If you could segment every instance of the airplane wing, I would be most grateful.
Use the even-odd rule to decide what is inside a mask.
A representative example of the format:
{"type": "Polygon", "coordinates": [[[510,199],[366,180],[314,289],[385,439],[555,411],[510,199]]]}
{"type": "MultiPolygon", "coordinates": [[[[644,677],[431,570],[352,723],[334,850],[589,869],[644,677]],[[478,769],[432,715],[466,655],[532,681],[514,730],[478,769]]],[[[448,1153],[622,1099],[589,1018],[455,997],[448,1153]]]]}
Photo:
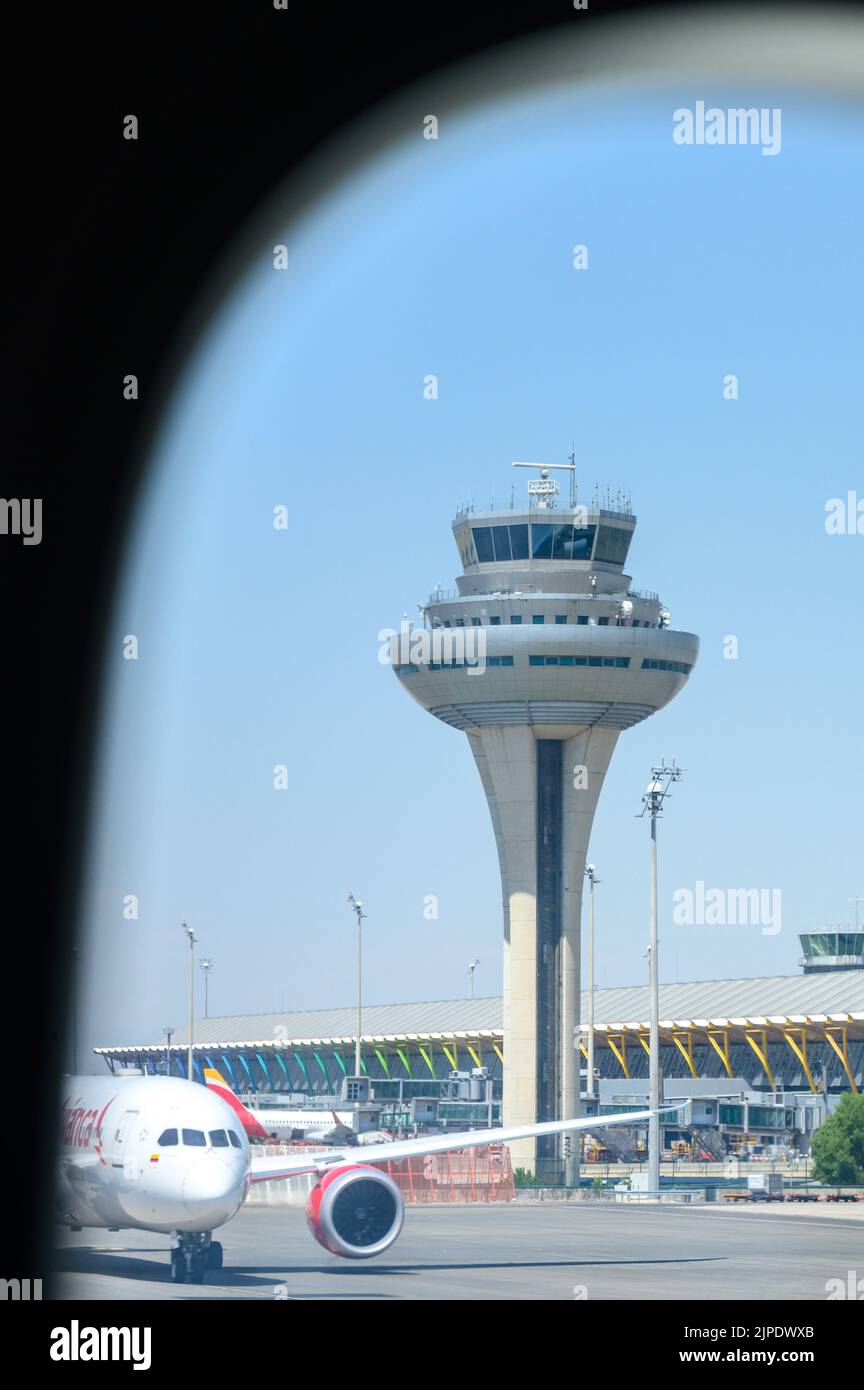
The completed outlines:
{"type": "MultiPolygon", "coordinates": [[[[436,1134],[418,1138],[378,1144],[330,1148],[326,1153],[308,1155],[254,1156],[251,1162],[250,1179],[252,1183],[284,1179],[303,1173],[321,1173],[344,1164],[370,1164],[484,1145],[506,1143],[522,1139],[589,1129],[594,1130],[612,1125],[631,1124],[648,1120],[652,1113],[649,1109],[612,1115],[582,1117],[578,1119],[549,1121],[519,1126],[489,1128],[455,1133],[436,1134]]],[[[663,1113],[677,1113],[677,1107],[664,1107],[663,1113]]]]}

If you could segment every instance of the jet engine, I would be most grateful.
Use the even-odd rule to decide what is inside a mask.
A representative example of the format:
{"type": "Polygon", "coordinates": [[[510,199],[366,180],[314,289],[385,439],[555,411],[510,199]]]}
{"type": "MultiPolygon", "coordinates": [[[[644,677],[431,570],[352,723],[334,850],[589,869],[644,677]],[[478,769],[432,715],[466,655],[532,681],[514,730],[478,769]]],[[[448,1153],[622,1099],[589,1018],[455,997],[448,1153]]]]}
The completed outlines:
{"type": "Polygon", "coordinates": [[[322,1176],[310,1193],[306,1207],[306,1218],[310,1231],[318,1242],[333,1254],[352,1259],[364,1259],[383,1253],[394,1243],[400,1233],[404,1217],[404,1205],[399,1189],[393,1180],[382,1171],[371,1166],[351,1165],[338,1167],[322,1176]]]}

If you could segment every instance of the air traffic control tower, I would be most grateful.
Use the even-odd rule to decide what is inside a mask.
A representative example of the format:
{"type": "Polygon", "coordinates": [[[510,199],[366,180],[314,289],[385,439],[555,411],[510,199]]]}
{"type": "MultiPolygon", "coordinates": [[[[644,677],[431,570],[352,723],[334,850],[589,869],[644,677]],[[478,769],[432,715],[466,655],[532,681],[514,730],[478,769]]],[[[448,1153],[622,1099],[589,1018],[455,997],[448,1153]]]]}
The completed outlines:
{"type": "MultiPolygon", "coordinates": [[[[657,594],[634,590],[624,568],[636,521],[623,495],[578,506],[574,464],[557,466],[570,472],[570,506],[563,506],[549,467],[531,464],[540,474],[528,483],[528,504],[506,510],[460,510],[452,526],[463,569],[454,592],[433,591],[401,649],[393,669],[409,694],[438,719],[467,735],[483,784],[496,837],[503,891],[504,939],[504,1124],[512,1125],[579,1116],[582,1058],[578,1045],[580,1021],[580,926],[583,884],[590,833],[598,798],[619,734],[666,705],[685,684],[697,657],[698,637],[671,629],[657,594]]],[[[551,1183],[576,1180],[578,1146],[555,1136],[513,1144],[513,1162],[551,1183]]]]}

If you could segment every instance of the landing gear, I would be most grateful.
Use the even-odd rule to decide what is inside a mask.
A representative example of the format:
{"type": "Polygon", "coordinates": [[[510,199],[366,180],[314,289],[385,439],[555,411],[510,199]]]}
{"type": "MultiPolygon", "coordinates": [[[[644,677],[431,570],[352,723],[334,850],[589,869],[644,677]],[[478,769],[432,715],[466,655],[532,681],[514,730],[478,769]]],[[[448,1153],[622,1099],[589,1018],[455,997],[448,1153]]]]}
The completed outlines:
{"type": "Polygon", "coordinates": [[[223,1248],[220,1242],[216,1241],[211,1241],[205,1253],[205,1268],[210,1269],[221,1269],[223,1266],[223,1248]]]}
{"type": "Polygon", "coordinates": [[[171,1263],[171,1281],[175,1283],[202,1283],[205,1270],[221,1269],[223,1265],[223,1249],[220,1243],[212,1241],[211,1232],[201,1232],[185,1233],[175,1232],[172,1238],[171,1263]]]}

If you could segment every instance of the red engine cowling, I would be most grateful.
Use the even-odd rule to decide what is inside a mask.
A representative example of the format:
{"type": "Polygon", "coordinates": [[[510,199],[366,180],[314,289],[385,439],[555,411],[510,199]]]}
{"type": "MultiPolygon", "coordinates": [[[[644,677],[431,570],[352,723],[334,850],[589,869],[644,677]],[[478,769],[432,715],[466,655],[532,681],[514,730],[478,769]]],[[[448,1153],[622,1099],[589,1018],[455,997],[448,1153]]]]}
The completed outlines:
{"type": "Polygon", "coordinates": [[[338,1167],[324,1174],[310,1193],[306,1207],[306,1221],[315,1239],[331,1253],[353,1259],[369,1258],[384,1252],[394,1243],[401,1231],[404,1217],[404,1205],[397,1184],[382,1171],[371,1166],[351,1165],[338,1167]]]}

